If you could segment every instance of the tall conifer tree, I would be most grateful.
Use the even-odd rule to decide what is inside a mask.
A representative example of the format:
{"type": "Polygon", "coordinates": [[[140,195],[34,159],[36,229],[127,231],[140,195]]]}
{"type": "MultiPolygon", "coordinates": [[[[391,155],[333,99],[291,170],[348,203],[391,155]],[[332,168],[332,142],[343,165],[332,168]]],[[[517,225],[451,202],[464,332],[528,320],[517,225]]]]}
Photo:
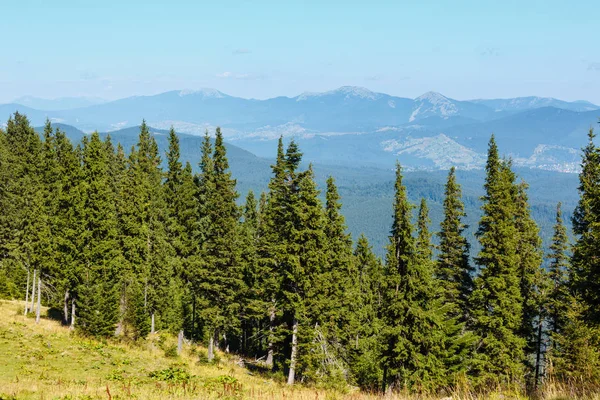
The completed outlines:
{"type": "Polygon", "coordinates": [[[386,261],[385,286],[382,311],[385,323],[385,340],[383,357],[384,375],[384,384],[398,389],[429,390],[437,388],[444,379],[443,363],[439,356],[440,347],[443,346],[443,334],[439,327],[441,314],[436,309],[435,301],[437,297],[432,265],[430,235],[427,227],[428,219],[426,204],[422,203],[418,223],[417,242],[413,236],[413,230],[411,219],[412,206],[408,201],[405,187],[402,182],[401,168],[398,163],[396,171],[394,214],[392,228],[386,261]]]}
{"type": "Polygon", "coordinates": [[[471,301],[475,333],[479,336],[473,372],[480,383],[507,383],[520,382],[523,376],[523,368],[525,340],[519,335],[523,320],[522,297],[520,288],[519,259],[517,252],[518,231],[514,222],[515,208],[514,204],[515,194],[514,175],[505,162],[500,160],[494,136],[490,139],[486,169],[485,192],[483,199],[483,215],[480,221],[477,236],[482,248],[475,260],[480,267],[480,274],[475,280],[471,301]]]}
{"type": "Polygon", "coordinates": [[[473,282],[472,275],[473,269],[469,262],[469,243],[464,235],[464,231],[467,227],[462,220],[466,217],[461,196],[461,188],[456,179],[456,171],[453,166],[449,172],[445,190],[445,196],[443,205],[444,215],[438,235],[440,242],[437,260],[436,275],[441,282],[446,303],[453,306],[449,316],[459,316],[461,321],[466,321],[468,317],[468,299],[473,288],[473,282]]]}
{"type": "Polygon", "coordinates": [[[118,293],[114,285],[118,278],[117,273],[118,267],[122,261],[118,241],[118,224],[116,212],[114,191],[110,188],[109,169],[109,158],[106,147],[97,133],[93,133],[88,141],[84,142],[83,153],[83,208],[83,227],[81,241],[82,268],[80,281],[77,290],[77,301],[79,313],[76,326],[85,334],[100,336],[113,336],[118,318],[118,293]]]}

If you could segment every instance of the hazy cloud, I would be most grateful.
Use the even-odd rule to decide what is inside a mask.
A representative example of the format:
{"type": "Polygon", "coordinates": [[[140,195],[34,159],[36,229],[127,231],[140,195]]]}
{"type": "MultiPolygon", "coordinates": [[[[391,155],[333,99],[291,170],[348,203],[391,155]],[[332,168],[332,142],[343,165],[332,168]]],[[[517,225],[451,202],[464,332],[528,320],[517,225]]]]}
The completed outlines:
{"type": "Polygon", "coordinates": [[[383,76],[380,74],[376,74],[374,75],[373,75],[365,77],[365,80],[370,81],[378,81],[383,79],[383,76]]]}
{"type": "Polygon", "coordinates": [[[225,79],[248,80],[253,80],[264,79],[264,76],[260,75],[250,74],[247,73],[243,74],[234,73],[227,71],[225,72],[216,74],[217,79],[218,78],[225,79]]]}
{"type": "Polygon", "coordinates": [[[237,55],[248,54],[252,52],[248,49],[244,48],[237,48],[239,49],[235,49],[232,53],[233,55],[237,55]]]}
{"type": "Polygon", "coordinates": [[[98,75],[90,71],[84,71],[80,74],[80,78],[83,80],[94,80],[98,78],[98,75]]]}
{"type": "Polygon", "coordinates": [[[588,66],[587,70],[590,71],[599,71],[600,73],[600,62],[592,62],[588,64],[588,66]]]}

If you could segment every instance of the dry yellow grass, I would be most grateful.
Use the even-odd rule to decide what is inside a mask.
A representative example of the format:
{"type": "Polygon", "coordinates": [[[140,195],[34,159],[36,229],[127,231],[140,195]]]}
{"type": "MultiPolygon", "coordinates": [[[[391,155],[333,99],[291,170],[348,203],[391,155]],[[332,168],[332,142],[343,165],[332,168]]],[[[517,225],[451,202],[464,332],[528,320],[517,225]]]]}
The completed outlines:
{"type": "MultiPolygon", "coordinates": [[[[33,318],[22,316],[22,302],[12,301],[0,301],[0,400],[9,399],[149,399],[244,399],[331,400],[336,399],[371,400],[432,399],[437,397],[406,396],[398,394],[384,396],[370,395],[350,389],[345,393],[298,386],[289,387],[274,379],[263,377],[237,365],[235,357],[221,354],[221,361],[216,365],[207,365],[198,362],[199,356],[205,349],[196,345],[186,344],[179,358],[167,358],[160,342],[166,340],[166,346],[175,344],[175,337],[154,335],[141,345],[112,342],[107,343],[81,338],[55,321],[43,317],[38,325],[33,318]],[[163,371],[187,371],[192,377],[188,380],[163,380],[150,377],[152,371],[163,371]]],[[[543,398],[548,399],[572,398],[565,389],[555,385],[548,388],[543,398]]],[[[485,396],[491,399],[507,399],[516,397],[505,393],[485,396]]],[[[454,399],[474,399],[479,397],[471,394],[454,395],[454,399]]],[[[590,399],[600,399],[590,392],[590,399]]]]}

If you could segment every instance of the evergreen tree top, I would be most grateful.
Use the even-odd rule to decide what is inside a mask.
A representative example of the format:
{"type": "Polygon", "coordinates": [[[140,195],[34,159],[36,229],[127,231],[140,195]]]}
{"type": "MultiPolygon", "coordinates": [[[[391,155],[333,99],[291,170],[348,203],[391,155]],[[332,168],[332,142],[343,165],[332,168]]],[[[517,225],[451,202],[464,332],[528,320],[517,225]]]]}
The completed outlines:
{"type": "Polygon", "coordinates": [[[416,246],[419,259],[428,261],[432,259],[433,251],[431,241],[431,234],[429,230],[430,219],[429,216],[429,210],[425,198],[422,198],[420,204],[418,216],[417,231],[417,241],[416,246]]]}
{"type": "Polygon", "coordinates": [[[298,167],[302,158],[302,155],[296,142],[292,139],[290,143],[287,148],[285,157],[288,170],[293,174],[294,174],[298,167]]]}

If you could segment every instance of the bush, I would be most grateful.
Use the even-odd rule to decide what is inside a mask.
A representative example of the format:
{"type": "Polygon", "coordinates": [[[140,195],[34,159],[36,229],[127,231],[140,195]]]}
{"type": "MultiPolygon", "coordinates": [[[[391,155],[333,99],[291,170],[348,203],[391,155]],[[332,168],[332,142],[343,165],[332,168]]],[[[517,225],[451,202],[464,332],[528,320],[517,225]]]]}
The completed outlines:
{"type": "Polygon", "coordinates": [[[170,358],[177,358],[178,356],[177,350],[177,346],[175,343],[174,345],[168,346],[164,349],[164,353],[165,357],[170,358]]]}
{"type": "Polygon", "coordinates": [[[149,376],[150,378],[161,381],[178,384],[181,383],[189,383],[194,376],[189,373],[185,368],[183,364],[172,364],[169,368],[162,370],[150,372],[149,376]]]}

